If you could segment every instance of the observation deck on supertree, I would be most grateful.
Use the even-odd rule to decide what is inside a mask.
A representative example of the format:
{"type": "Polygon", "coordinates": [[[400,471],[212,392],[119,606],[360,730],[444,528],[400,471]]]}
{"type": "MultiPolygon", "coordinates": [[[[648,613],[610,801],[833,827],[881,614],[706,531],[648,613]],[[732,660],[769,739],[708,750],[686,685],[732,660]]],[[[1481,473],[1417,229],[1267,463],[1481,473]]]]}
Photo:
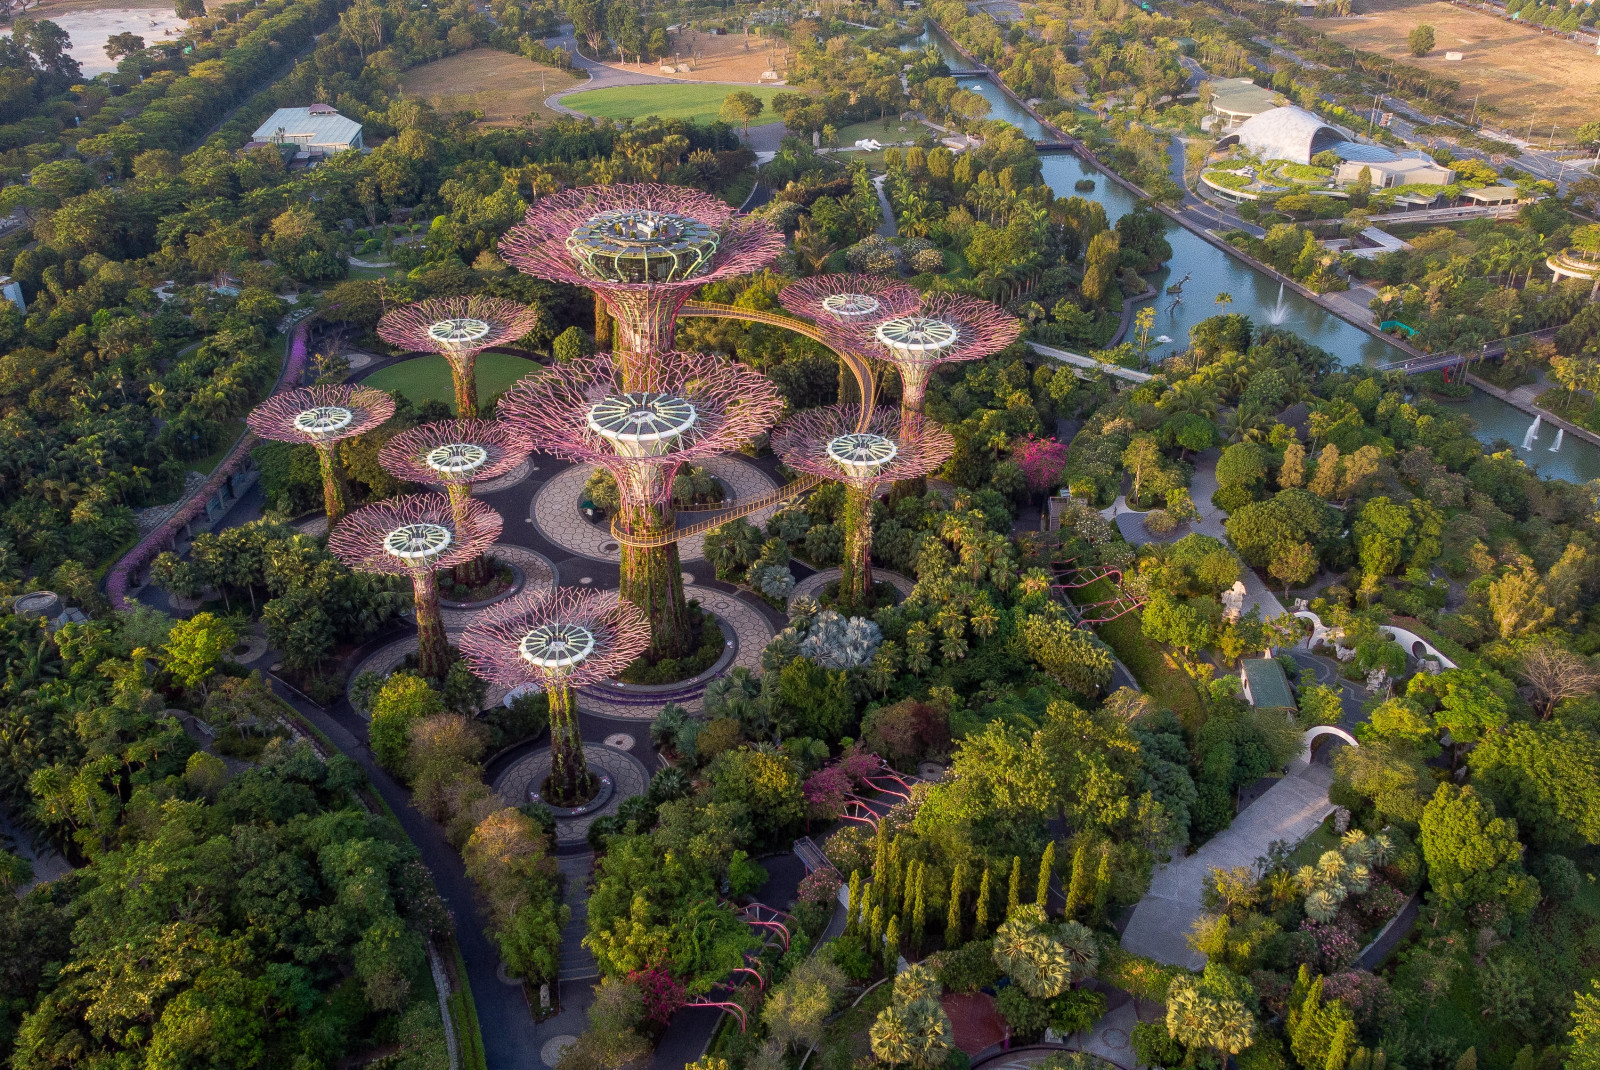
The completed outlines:
{"type": "Polygon", "coordinates": [[[364,386],[343,384],[310,386],[280,393],[259,404],[246,419],[251,432],[264,439],[315,447],[321,468],[325,506],[330,529],[343,517],[348,507],[348,486],[335,447],[339,441],[371,431],[394,416],[395,399],[387,392],[364,386]]]}
{"type": "Polygon", "coordinates": [[[784,249],[784,235],[768,222],[742,215],[712,194],[684,187],[648,183],[582,187],[546,196],[529,208],[524,221],[511,229],[498,245],[504,259],[524,274],[591,289],[616,321],[613,347],[625,372],[625,387],[630,390],[657,390],[650,376],[672,348],[678,312],[696,289],[710,282],[752,272],[773,261],[784,249]]]}
{"type": "MultiPolygon", "coordinates": [[[[921,293],[910,285],[881,276],[856,274],[825,274],[802,279],[783,288],[778,295],[779,303],[791,314],[813,320],[824,343],[836,352],[862,358],[878,356],[873,345],[869,344],[858,327],[865,322],[876,322],[885,318],[913,313],[919,308],[921,293]]],[[[841,382],[841,400],[847,399],[841,382]]]]}
{"type": "Polygon", "coordinates": [[[870,558],[872,499],[881,487],[892,483],[921,478],[938,469],[954,450],[950,433],[920,416],[881,406],[862,427],[859,412],[852,406],[830,406],[801,411],[772,433],[772,448],[788,467],[844,483],[848,491],[843,519],[846,543],[839,589],[840,601],[852,606],[863,604],[872,589],[870,558]]]}
{"type": "MultiPolygon", "coordinates": [[[[892,289],[881,296],[862,294],[879,302],[880,307],[845,317],[833,315],[833,326],[823,328],[834,348],[859,352],[896,366],[901,378],[901,410],[907,413],[921,413],[932,368],[941,364],[982,359],[996,354],[1015,341],[1022,327],[1018,320],[993,303],[959,294],[933,293],[909,302],[892,289]]],[[[818,276],[789,285],[778,297],[787,309],[819,319],[829,311],[822,307],[829,296],[833,296],[837,307],[846,301],[841,294],[852,292],[860,276],[818,276]]]]}
{"type": "Polygon", "coordinates": [[[480,295],[462,297],[432,298],[386,312],[378,324],[377,333],[387,343],[408,350],[437,352],[445,357],[451,367],[458,418],[477,418],[479,414],[474,364],[479,353],[493,347],[504,345],[526,335],[537,324],[538,311],[512,300],[480,295]]]}
{"type": "Polygon", "coordinates": [[[661,538],[676,528],[671,499],[672,481],[683,463],[735,449],[771,426],[781,411],[782,401],[771,381],[744,366],[712,355],[673,352],[663,353],[651,376],[653,390],[629,389],[627,372],[611,353],[567,361],[556,373],[526,378],[509,389],[498,404],[501,416],[539,450],[565,459],[603,466],[617,481],[622,508],[612,527],[621,546],[621,596],[641,608],[651,623],[650,657],[675,657],[687,651],[689,623],[676,542],[661,538]]]}
{"type": "Polygon", "coordinates": [[[540,686],[549,696],[552,766],[549,782],[540,793],[560,805],[578,805],[593,795],[593,784],[587,770],[571,690],[616,675],[649,645],[649,624],[636,606],[602,592],[567,588],[528,594],[489,609],[468,625],[459,645],[468,666],[480,678],[503,687],[540,686]]]}
{"type": "MultiPolygon", "coordinates": [[[[471,485],[499,478],[518,466],[533,449],[527,437],[502,421],[462,419],[419,425],[398,434],[381,448],[378,458],[381,465],[393,475],[406,481],[444,487],[459,527],[465,527],[471,485]]],[[[457,581],[470,588],[488,581],[491,567],[486,554],[455,567],[457,581]]]]}
{"type": "Polygon", "coordinates": [[[444,494],[422,494],[394,497],[357,509],[330,532],[328,550],[357,572],[408,576],[412,579],[418,642],[418,670],[424,677],[441,680],[449,669],[448,643],[440,611],[436,570],[461,564],[480,556],[500,535],[503,522],[499,513],[487,504],[469,498],[459,513],[444,494]]]}

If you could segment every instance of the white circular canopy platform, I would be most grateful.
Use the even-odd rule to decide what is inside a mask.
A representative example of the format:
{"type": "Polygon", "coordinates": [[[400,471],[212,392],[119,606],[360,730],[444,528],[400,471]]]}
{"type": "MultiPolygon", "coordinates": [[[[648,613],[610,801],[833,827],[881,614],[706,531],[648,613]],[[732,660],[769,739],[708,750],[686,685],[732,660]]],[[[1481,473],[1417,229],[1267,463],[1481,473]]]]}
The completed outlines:
{"type": "Polygon", "coordinates": [[[663,393],[630,392],[605,398],[591,407],[587,422],[590,429],[609,441],[620,455],[631,457],[660,456],[668,451],[673,443],[693,428],[698,418],[695,406],[688,398],[663,393]]]}

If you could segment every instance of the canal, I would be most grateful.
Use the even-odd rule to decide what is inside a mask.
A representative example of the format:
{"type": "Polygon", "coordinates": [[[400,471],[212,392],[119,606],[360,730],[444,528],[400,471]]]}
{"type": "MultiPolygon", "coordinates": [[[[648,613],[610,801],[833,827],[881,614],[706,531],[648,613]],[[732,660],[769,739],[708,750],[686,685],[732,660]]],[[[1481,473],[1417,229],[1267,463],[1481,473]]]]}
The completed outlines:
{"type": "MultiPolygon", "coordinates": [[[[1279,325],[1336,356],[1345,365],[1377,365],[1400,359],[1406,354],[1301,296],[1237,257],[1215,247],[1191,231],[1168,221],[1165,235],[1173,251],[1172,259],[1150,280],[1157,290],[1155,336],[1170,339],[1152,348],[1156,358],[1187,347],[1189,329],[1202,320],[1223,311],[1248,315],[1256,325],[1279,325]],[[1166,288],[1186,278],[1179,295],[1167,295],[1166,288]],[[1224,293],[1232,299],[1224,305],[1216,299],[1224,293]]],[[[1102,203],[1112,224],[1135,205],[1135,196],[1071,153],[1041,153],[1043,178],[1057,196],[1079,196],[1102,203]],[[1080,192],[1075,186],[1084,179],[1093,182],[1094,189],[1080,192]]],[[[1531,450],[1516,449],[1519,456],[1542,475],[1578,482],[1600,477],[1600,447],[1567,437],[1556,454],[1548,451],[1554,443],[1554,429],[1545,427],[1531,450]]],[[[1475,390],[1469,402],[1443,404],[1450,410],[1470,416],[1478,424],[1478,437],[1489,445],[1500,439],[1519,447],[1532,418],[1499,399],[1475,390]]],[[[1040,124],[988,78],[961,78],[960,86],[981,95],[991,103],[990,117],[1011,123],[1032,139],[1044,134],[1040,124]]],[[[959,70],[968,64],[936,30],[931,35],[948,64],[959,70]]],[[[928,34],[903,48],[920,51],[928,34]]]]}

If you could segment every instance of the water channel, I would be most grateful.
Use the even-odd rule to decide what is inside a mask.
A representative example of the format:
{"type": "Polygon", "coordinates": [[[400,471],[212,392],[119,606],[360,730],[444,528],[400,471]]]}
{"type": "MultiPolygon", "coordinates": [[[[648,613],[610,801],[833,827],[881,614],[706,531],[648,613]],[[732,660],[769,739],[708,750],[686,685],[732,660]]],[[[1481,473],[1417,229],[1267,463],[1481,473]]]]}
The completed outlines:
{"type": "MultiPolygon", "coordinates": [[[[1286,291],[1278,281],[1212,245],[1188,229],[1169,222],[1165,235],[1174,252],[1170,261],[1150,280],[1157,289],[1155,336],[1170,339],[1153,348],[1155,358],[1186,347],[1190,328],[1220,311],[1246,314],[1258,325],[1277,324],[1329,352],[1346,365],[1384,363],[1402,358],[1404,353],[1292,291],[1286,291]],[[1186,278],[1180,295],[1168,295],[1165,288],[1186,278]],[[1233,300],[1220,307],[1215,298],[1225,292],[1233,300]]],[[[1134,196],[1070,152],[1041,153],[1043,178],[1057,196],[1080,196],[1102,203],[1112,224],[1135,205],[1134,196]],[[1076,183],[1087,178],[1095,184],[1092,191],[1078,192],[1076,183]]],[[[1566,436],[1558,453],[1551,453],[1555,430],[1546,426],[1531,450],[1517,450],[1518,456],[1543,475],[1578,482],[1600,477],[1600,447],[1566,436]]],[[[1478,423],[1478,438],[1491,445],[1498,439],[1518,446],[1533,418],[1499,399],[1475,390],[1470,401],[1445,406],[1470,416],[1478,423]]],[[[1034,139],[1044,134],[1041,125],[988,78],[958,78],[961,87],[981,95],[991,103],[990,117],[1007,121],[1034,139]]],[[[958,70],[969,65],[937,31],[931,35],[949,65],[958,70]]],[[[903,48],[920,51],[928,40],[926,35],[903,48]]]]}

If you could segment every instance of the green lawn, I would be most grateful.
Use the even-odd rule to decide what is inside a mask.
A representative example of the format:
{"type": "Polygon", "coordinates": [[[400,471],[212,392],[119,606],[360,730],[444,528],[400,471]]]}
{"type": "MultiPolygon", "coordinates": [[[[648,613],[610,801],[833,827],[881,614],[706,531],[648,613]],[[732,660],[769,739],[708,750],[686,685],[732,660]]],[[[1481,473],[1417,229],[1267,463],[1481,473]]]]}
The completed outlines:
{"type": "MultiPolygon", "coordinates": [[[[416,404],[431,400],[441,401],[454,407],[454,393],[448,364],[443,356],[427,356],[410,359],[375,372],[364,381],[367,385],[401,394],[416,404]]],[[[477,357],[476,374],[480,405],[485,404],[516,381],[540,367],[535,362],[509,354],[485,353],[477,357]]]]}
{"type": "Polygon", "coordinates": [[[752,93],[762,100],[765,107],[757,123],[768,122],[779,117],[771,112],[772,99],[780,90],[774,88],[692,83],[658,84],[619,86],[582,92],[562,98],[561,104],[587,115],[611,119],[639,118],[652,115],[667,119],[682,119],[705,122],[716,119],[725,97],[742,89],[752,93]]]}
{"type": "Polygon", "coordinates": [[[909,120],[903,121],[891,116],[887,130],[882,121],[877,119],[851,124],[837,130],[835,144],[841,147],[851,147],[856,140],[871,138],[886,144],[915,140],[920,134],[931,131],[921,123],[909,120]]]}
{"type": "MultiPolygon", "coordinates": [[[[1178,667],[1168,666],[1162,646],[1142,633],[1142,618],[1136,610],[1094,627],[1095,632],[1116,654],[1138,681],[1140,688],[1160,705],[1170,709],[1191,729],[1198,727],[1204,717],[1199,696],[1190,680],[1178,667]]],[[[1074,602],[1087,605],[1109,599],[1114,593],[1108,582],[1103,579],[1072,593],[1074,602]]]]}

